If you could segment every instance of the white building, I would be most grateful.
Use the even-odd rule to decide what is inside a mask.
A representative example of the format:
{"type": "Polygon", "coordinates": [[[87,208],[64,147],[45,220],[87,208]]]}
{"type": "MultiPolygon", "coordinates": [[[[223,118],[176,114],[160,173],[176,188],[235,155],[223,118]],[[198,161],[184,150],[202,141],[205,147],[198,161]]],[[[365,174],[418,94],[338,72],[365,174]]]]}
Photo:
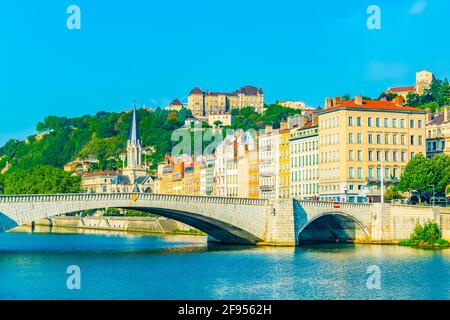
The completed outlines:
{"type": "Polygon", "coordinates": [[[260,198],[279,198],[279,190],[280,180],[279,182],[280,160],[279,148],[280,140],[280,134],[279,129],[274,130],[271,126],[266,126],[265,132],[258,137],[259,153],[259,172],[260,198]]]}
{"type": "Polygon", "coordinates": [[[210,196],[214,194],[214,173],[215,157],[211,157],[209,158],[201,161],[202,165],[202,167],[200,171],[200,195],[203,196],[210,196]]]}

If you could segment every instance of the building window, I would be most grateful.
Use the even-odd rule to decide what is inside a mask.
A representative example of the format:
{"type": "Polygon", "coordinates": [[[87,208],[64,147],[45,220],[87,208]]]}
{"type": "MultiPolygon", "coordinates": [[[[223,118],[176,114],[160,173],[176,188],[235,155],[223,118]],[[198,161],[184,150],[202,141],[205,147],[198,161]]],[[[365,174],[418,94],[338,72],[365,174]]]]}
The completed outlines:
{"type": "Polygon", "coordinates": [[[361,117],[357,117],[357,125],[359,128],[362,124],[362,118],[361,117]]]}
{"type": "Polygon", "coordinates": [[[381,125],[381,120],[378,116],[376,119],[376,127],[380,127],[381,125]]]}
{"type": "Polygon", "coordinates": [[[376,160],[378,161],[382,161],[381,156],[381,151],[377,151],[376,154],[376,160]]]}
{"type": "Polygon", "coordinates": [[[373,134],[369,133],[368,136],[368,143],[371,144],[373,143],[373,134]]]}
{"type": "Polygon", "coordinates": [[[422,142],[422,137],[420,134],[418,137],[418,145],[422,145],[423,141],[422,142]]]}
{"type": "Polygon", "coordinates": [[[351,167],[349,169],[349,179],[354,179],[354,169],[355,168],[351,167]]]}
{"type": "Polygon", "coordinates": [[[381,144],[381,134],[377,134],[376,137],[376,142],[377,144],[381,144]]]}
{"type": "Polygon", "coordinates": [[[350,116],[348,118],[348,126],[353,126],[353,118],[354,117],[350,116]]]}
{"type": "Polygon", "coordinates": [[[349,150],[349,161],[353,161],[354,159],[354,151],[353,150],[349,150]]]}
{"type": "Polygon", "coordinates": [[[398,169],[399,168],[395,167],[393,169],[393,178],[398,178],[398,169]]]}
{"type": "Polygon", "coordinates": [[[377,178],[380,179],[381,177],[381,167],[377,167],[377,178]]]}
{"type": "Polygon", "coordinates": [[[389,151],[385,151],[385,156],[384,161],[388,161],[386,162],[390,161],[389,157],[390,159],[389,155],[389,151]]]}
{"type": "Polygon", "coordinates": [[[357,152],[357,159],[358,161],[362,161],[362,152],[363,151],[359,150],[357,152]]]}
{"type": "Polygon", "coordinates": [[[393,134],[393,144],[396,145],[397,143],[397,134],[393,134]]]}
{"type": "Polygon", "coordinates": [[[362,135],[363,134],[359,133],[357,135],[357,143],[360,144],[362,143],[362,135]]]}
{"type": "Polygon", "coordinates": [[[369,161],[373,161],[373,151],[371,150],[369,150],[368,155],[368,159],[369,161]]]}
{"type": "Polygon", "coordinates": [[[387,128],[388,128],[389,124],[388,126],[389,120],[388,118],[384,118],[384,127],[387,128]]]}
{"type": "Polygon", "coordinates": [[[368,175],[369,179],[372,179],[373,177],[373,167],[369,167],[368,171],[368,175]]]}
{"type": "Polygon", "coordinates": [[[398,119],[394,118],[392,120],[392,126],[393,128],[397,128],[397,120],[398,119]]]}
{"type": "Polygon", "coordinates": [[[387,144],[388,146],[389,142],[389,134],[385,134],[385,144],[387,144]]]}
{"type": "Polygon", "coordinates": [[[406,160],[406,152],[402,151],[401,154],[401,162],[405,162],[406,160]]]}
{"type": "Polygon", "coordinates": [[[362,179],[363,174],[362,169],[360,166],[358,169],[358,179],[362,179]]]}
{"type": "Polygon", "coordinates": [[[398,152],[397,151],[393,151],[393,161],[396,162],[398,161],[398,152]]]}
{"type": "Polygon", "coordinates": [[[422,128],[422,120],[418,120],[418,128],[422,128]]]}
{"type": "Polygon", "coordinates": [[[353,141],[353,133],[349,133],[349,143],[351,143],[352,145],[353,141]]]}
{"type": "Polygon", "coordinates": [[[373,123],[372,125],[372,117],[368,117],[368,126],[371,127],[372,127],[373,123]]]}
{"type": "Polygon", "coordinates": [[[390,168],[389,167],[385,167],[385,178],[387,178],[385,179],[390,178],[390,168]]]}
{"type": "Polygon", "coordinates": [[[416,153],[412,152],[410,154],[410,159],[414,158],[415,154],[416,153]]]}
{"type": "Polygon", "coordinates": [[[405,119],[401,119],[400,122],[400,128],[405,128],[405,119]]]}
{"type": "Polygon", "coordinates": [[[405,145],[406,143],[406,139],[405,135],[401,135],[401,145],[405,145]]]}
{"type": "Polygon", "coordinates": [[[415,141],[415,139],[414,135],[411,135],[410,138],[410,145],[414,145],[415,141]]]}
{"type": "Polygon", "coordinates": [[[414,121],[412,118],[410,121],[410,128],[414,128],[414,121]]]}

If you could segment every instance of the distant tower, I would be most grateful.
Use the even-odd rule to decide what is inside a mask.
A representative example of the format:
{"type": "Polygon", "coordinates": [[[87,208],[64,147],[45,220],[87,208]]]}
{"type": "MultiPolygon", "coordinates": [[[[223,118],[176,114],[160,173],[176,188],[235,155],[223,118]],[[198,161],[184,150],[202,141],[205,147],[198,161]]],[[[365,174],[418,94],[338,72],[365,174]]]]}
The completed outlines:
{"type": "Polygon", "coordinates": [[[124,170],[123,175],[130,177],[130,182],[134,185],[137,177],[142,176],[146,176],[146,168],[142,164],[142,143],[140,138],[139,131],[137,116],[136,108],[133,109],[132,119],[129,133],[129,137],[127,143],[127,165],[124,170]]]}

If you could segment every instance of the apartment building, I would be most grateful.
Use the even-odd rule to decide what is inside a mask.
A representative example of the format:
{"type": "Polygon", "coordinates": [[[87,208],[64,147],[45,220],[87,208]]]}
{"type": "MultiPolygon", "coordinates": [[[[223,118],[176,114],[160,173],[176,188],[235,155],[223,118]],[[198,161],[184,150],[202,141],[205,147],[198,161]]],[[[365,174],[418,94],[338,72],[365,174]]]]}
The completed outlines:
{"type": "Polygon", "coordinates": [[[319,179],[318,168],[319,156],[318,127],[316,119],[309,121],[301,127],[293,129],[291,133],[290,144],[290,158],[291,180],[291,196],[297,199],[306,200],[316,200],[319,192],[319,179]]]}
{"type": "Polygon", "coordinates": [[[374,201],[380,201],[380,186],[381,178],[386,183],[399,178],[410,159],[419,153],[426,154],[425,130],[426,112],[409,106],[404,105],[404,98],[398,97],[392,101],[380,100],[363,100],[361,96],[357,96],[352,100],[345,101],[326,99],[325,108],[318,113],[319,153],[319,197],[324,200],[359,202],[374,201]]]}
{"type": "Polygon", "coordinates": [[[230,112],[234,109],[239,109],[247,107],[253,107],[258,112],[262,112],[264,105],[264,95],[263,90],[252,86],[244,86],[238,90],[231,92],[221,92],[203,91],[199,88],[192,89],[188,97],[188,107],[192,112],[193,116],[198,117],[205,117],[211,114],[221,114],[230,112]]]}

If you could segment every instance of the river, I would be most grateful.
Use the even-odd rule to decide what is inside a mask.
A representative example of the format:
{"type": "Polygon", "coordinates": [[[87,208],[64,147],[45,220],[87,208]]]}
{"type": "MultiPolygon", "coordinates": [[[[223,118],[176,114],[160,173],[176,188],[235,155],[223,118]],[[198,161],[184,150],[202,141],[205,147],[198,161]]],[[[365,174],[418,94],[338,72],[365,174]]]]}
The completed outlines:
{"type": "Polygon", "coordinates": [[[398,246],[376,245],[318,245],[294,248],[209,245],[204,236],[152,235],[69,230],[53,230],[43,229],[33,233],[27,232],[0,233],[0,299],[450,299],[450,250],[424,250],[398,246]],[[80,271],[80,290],[68,290],[66,283],[69,276],[66,272],[68,266],[78,266],[80,271]]]}

